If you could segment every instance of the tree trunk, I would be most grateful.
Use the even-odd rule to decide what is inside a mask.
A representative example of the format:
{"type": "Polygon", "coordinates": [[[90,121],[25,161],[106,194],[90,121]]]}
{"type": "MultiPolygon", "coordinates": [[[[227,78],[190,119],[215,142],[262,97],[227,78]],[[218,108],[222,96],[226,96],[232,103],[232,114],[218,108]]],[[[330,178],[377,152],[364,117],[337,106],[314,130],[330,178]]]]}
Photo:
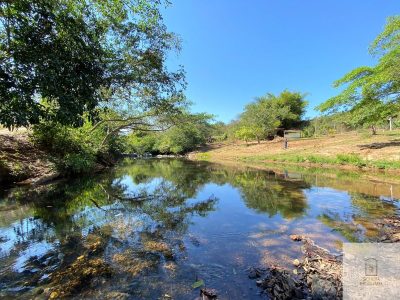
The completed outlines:
{"type": "Polygon", "coordinates": [[[375,125],[373,125],[371,126],[372,134],[372,135],[376,135],[377,134],[375,125]]]}

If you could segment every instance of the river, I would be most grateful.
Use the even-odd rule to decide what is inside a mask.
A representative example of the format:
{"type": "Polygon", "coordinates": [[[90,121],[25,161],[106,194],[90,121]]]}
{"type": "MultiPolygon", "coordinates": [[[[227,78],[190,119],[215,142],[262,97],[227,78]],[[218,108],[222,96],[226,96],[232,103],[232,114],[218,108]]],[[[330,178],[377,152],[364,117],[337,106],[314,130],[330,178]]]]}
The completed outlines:
{"type": "Polygon", "coordinates": [[[301,256],[299,243],[290,240],[289,234],[306,234],[318,244],[335,253],[340,251],[343,242],[376,241],[380,233],[375,220],[399,214],[399,186],[364,180],[357,173],[291,172],[284,169],[277,171],[258,170],[242,166],[227,166],[204,162],[194,162],[181,159],[148,159],[144,160],[126,160],[102,174],[58,182],[34,188],[20,187],[0,188],[0,298],[43,299],[64,296],[79,299],[195,299],[199,294],[198,284],[218,290],[219,299],[261,299],[257,285],[248,278],[248,267],[276,265],[291,269],[293,259],[301,256]]]}

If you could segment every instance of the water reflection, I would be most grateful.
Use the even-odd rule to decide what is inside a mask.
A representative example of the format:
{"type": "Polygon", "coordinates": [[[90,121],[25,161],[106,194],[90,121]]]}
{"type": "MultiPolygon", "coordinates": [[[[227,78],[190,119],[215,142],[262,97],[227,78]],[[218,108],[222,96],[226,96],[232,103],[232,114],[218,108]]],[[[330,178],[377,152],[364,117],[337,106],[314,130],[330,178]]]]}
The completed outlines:
{"type": "Polygon", "coordinates": [[[171,296],[178,299],[194,298],[198,293],[190,287],[193,282],[201,278],[210,286],[219,290],[221,298],[257,297],[246,277],[245,270],[247,266],[261,263],[285,265],[299,253],[298,246],[289,240],[288,234],[306,233],[325,247],[334,247],[344,241],[357,241],[374,240],[379,230],[374,221],[380,218],[396,215],[399,207],[396,200],[361,193],[352,189],[347,177],[346,184],[339,180],[319,178],[317,184],[315,176],[280,173],[180,160],[138,160],[124,162],[120,166],[105,174],[28,190],[19,188],[3,192],[0,207],[0,296],[30,298],[34,295],[72,296],[103,298],[129,297],[143,299],[171,296]]]}

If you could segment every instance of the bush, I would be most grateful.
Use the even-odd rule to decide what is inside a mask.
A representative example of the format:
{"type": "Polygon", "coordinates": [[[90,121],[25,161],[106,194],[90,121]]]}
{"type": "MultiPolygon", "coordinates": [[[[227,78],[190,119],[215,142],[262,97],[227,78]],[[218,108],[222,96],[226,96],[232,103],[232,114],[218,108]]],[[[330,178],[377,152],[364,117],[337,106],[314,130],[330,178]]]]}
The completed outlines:
{"type": "Polygon", "coordinates": [[[206,136],[197,128],[193,126],[188,126],[184,127],[174,127],[159,135],[158,134],[157,140],[153,148],[161,153],[166,153],[181,154],[193,150],[198,146],[206,142],[206,136]]]}
{"type": "Polygon", "coordinates": [[[366,164],[359,155],[353,153],[351,154],[338,154],[336,157],[337,162],[341,164],[350,164],[358,166],[365,166],[366,164]]]}
{"type": "Polygon", "coordinates": [[[142,155],[145,153],[154,153],[158,151],[155,149],[155,145],[157,140],[157,136],[153,133],[148,134],[138,133],[133,133],[129,135],[128,135],[126,139],[126,150],[130,153],[136,153],[142,155]]]}
{"type": "MultiPolygon", "coordinates": [[[[86,127],[74,128],[65,126],[55,123],[42,123],[34,127],[31,137],[32,141],[42,149],[51,154],[59,171],[63,174],[68,175],[79,173],[91,172],[96,162],[97,148],[95,147],[98,141],[91,140],[86,127]]],[[[93,139],[96,137],[90,137],[93,139]]]]}
{"type": "Polygon", "coordinates": [[[60,171],[61,171],[65,174],[69,175],[74,174],[85,173],[93,169],[95,165],[95,160],[96,160],[95,156],[92,155],[88,153],[70,153],[65,156],[61,163],[58,164],[60,171]]]}

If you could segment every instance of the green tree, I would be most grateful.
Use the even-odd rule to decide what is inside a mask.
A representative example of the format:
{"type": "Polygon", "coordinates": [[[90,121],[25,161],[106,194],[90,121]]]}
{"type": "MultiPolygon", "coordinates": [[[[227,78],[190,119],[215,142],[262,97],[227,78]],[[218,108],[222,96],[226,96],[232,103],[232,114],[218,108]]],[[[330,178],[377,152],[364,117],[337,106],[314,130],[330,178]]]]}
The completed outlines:
{"type": "Polygon", "coordinates": [[[271,94],[257,98],[255,102],[249,104],[245,107],[245,111],[241,114],[237,129],[239,130],[238,135],[249,138],[253,135],[258,142],[275,132],[276,128],[280,126],[283,120],[292,118],[292,114],[290,111],[290,107],[282,104],[278,98],[271,94]]]}
{"type": "Polygon", "coordinates": [[[254,132],[253,128],[249,127],[245,125],[241,125],[235,132],[235,137],[241,140],[243,140],[247,143],[248,141],[256,139],[256,136],[254,132]]]}
{"type": "Polygon", "coordinates": [[[306,94],[298,92],[292,92],[288,90],[285,90],[276,97],[279,104],[283,107],[288,107],[290,113],[286,117],[281,120],[281,124],[280,126],[286,129],[294,128],[299,126],[305,113],[305,110],[309,102],[305,100],[306,94]]]}
{"type": "Polygon", "coordinates": [[[168,153],[181,154],[193,150],[197,147],[209,141],[212,128],[211,124],[209,122],[212,116],[203,113],[195,114],[184,113],[178,120],[179,123],[164,132],[159,134],[159,138],[155,145],[156,150],[161,153],[168,153]]]}
{"type": "Polygon", "coordinates": [[[388,18],[387,23],[383,31],[372,43],[370,47],[370,53],[378,58],[378,62],[374,67],[365,66],[359,67],[349,72],[345,76],[334,83],[335,87],[345,86],[342,92],[338,95],[329,99],[316,108],[322,112],[332,113],[339,111],[349,111],[352,119],[357,122],[370,125],[373,133],[376,133],[375,124],[383,121],[398,114],[398,108],[400,93],[400,78],[398,75],[400,71],[400,16],[395,16],[388,18]]]}
{"type": "Polygon", "coordinates": [[[179,44],[175,36],[167,31],[158,9],[162,1],[156,0],[89,0],[85,1],[73,0],[15,0],[0,2],[0,84],[0,123],[8,127],[35,125],[44,119],[81,127],[86,111],[91,119],[95,119],[100,109],[104,109],[106,103],[118,99],[133,103],[143,111],[154,108],[166,110],[171,108],[171,103],[165,100],[181,94],[184,87],[183,71],[169,72],[165,65],[166,55],[170,50],[179,49],[179,44]]]}

